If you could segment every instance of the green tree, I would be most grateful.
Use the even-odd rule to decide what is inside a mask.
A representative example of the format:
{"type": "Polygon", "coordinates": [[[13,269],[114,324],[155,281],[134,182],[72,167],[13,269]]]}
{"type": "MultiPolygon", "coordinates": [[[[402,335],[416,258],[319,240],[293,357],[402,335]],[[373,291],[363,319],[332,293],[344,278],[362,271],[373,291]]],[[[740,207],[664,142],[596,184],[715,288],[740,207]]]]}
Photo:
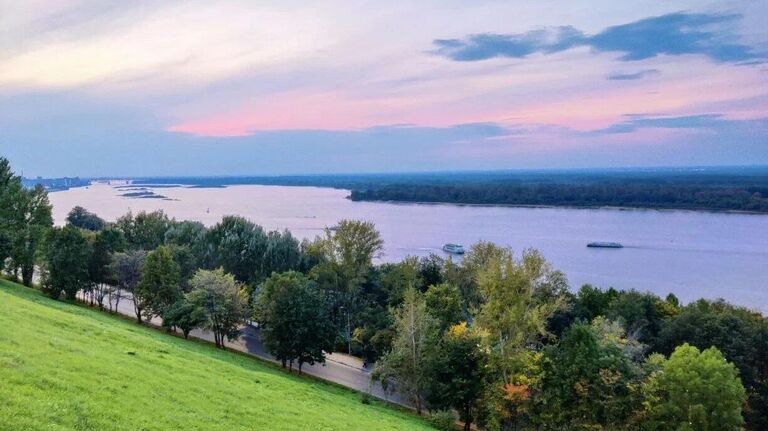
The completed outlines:
{"type": "Polygon", "coordinates": [[[337,262],[347,283],[353,286],[359,285],[365,278],[368,271],[372,264],[372,259],[379,256],[383,248],[383,240],[372,222],[352,220],[341,220],[334,230],[326,229],[325,238],[321,243],[323,254],[326,259],[337,262]]]}
{"type": "Polygon", "coordinates": [[[364,284],[369,281],[372,271],[372,260],[379,255],[383,247],[383,242],[373,223],[353,220],[341,220],[334,230],[326,229],[324,238],[318,239],[312,246],[310,254],[319,256],[320,264],[312,272],[312,276],[328,296],[331,307],[331,317],[337,327],[342,329],[350,352],[353,330],[358,324],[360,315],[366,307],[365,300],[362,290],[364,284]]]}
{"type": "Polygon", "coordinates": [[[182,298],[167,308],[163,317],[163,325],[170,328],[178,328],[181,332],[186,340],[192,330],[201,326],[206,322],[206,317],[203,309],[196,306],[196,305],[185,298],[182,298]]]}
{"type": "MultiPolygon", "coordinates": [[[[95,233],[92,238],[91,248],[92,250],[89,261],[89,277],[91,284],[92,301],[95,300],[98,304],[102,309],[104,300],[109,295],[117,281],[112,263],[114,253],[123,250],[125,243],[124,237],[122,231],[109,227],[95,233]]],[[[112,308],[112,302],[110,297],[109,307],[112,308]]]]}
{"type": "Polygon", "coordinates": [[[683,307],[677,315],[664,321],[658,338],[652,347],[654,351],[667,355],[671,354],[677,346],[687,343],[700,349],[705,349],[713,346],[720,350],[728,361],[733,363],[737,368],[748,395],[748,405],[744,412],[748,427],[752,429],[768,429],[768,319],[759,313],[740,307],[736,307],[721,301],[712,302],[704,300],[700,300],[683,307]]]}
{"type": "Polygon", "coordinates": [[[446,331],[437,346],[429,368],[429,381],[428,400],[431,407],[440,410],[455,409],[464,423],[464,430],[468,431],[475,420],[481,407],[480,403],[485,390],[487,357],[481,346],[481,337],[471,332],[464,321],[453,326],[446,331]]]}
{"type": "Polygon", "coordinates": [[[235,339],[239,334],[239,327],[249,314],[247,293],[235,279],[233,275],[225,273],[223,269],[217,269],[212,271],[200,269],[190,281],[191,291],[185,295],[185,300],[196,310],[192,312],[201,317],[202,323],[200,327],[213,332],[216,346],[224,349],[224,339],[235,339]]]}
{"type": "Polygon", "coordinates": [[[608,308],[618,295],[618,292],[612,288],[605,290],[600,289],[589,284],[585,284],[579,289],[574,302],[573,311],[575,319],[581,319],[590,323],[596,316],[606,316],[608,312],[608,308]]]}
{"type": "Polygon", "coordinates": [[[403,305],[396,312],[394,325],[396,333],[391,350],[382,357],[377,364],[372,375],[372,380],[380,382],[386,391],[394,389],[401,393],[415,406],[417,413],[421,414],[430,384],[431,353],[438,337],[438,321],[427,312],[426,302],[421,293],[414,289],[409,289],[405,292],[403,305]]]}
{"type": "Polygon", "coordinates": [[[89,244],[81,230],[72,226],[66,226],[62,228],[53,228],[47,236],[46,241],[42,290],[56,300],[63,294],[66,299],[71,300],[76,299],[78,291],[87,288],[90,282],[89,278],[88,267],[91,251],[89,244]]]}
{"type": "Polygon", "coordinates": [[[688,431],[699,430],[741,430],[743,425],[742,406],[746,398],[745,391],[739,378],[737,370],[733,364],[728,362],[717,348],[712,347],[702,351],[686,343],[677,348],[663,365],[661,371],[651,376],[647,385],[649,400],[650,419],[646,424],[647,429],[688,431]]]}
{"type": "Polygon", "coordinates": [[[22,191],[21,178],[12,171],[10,164],[6,158],[0,156],[0,270],[5,269],[6,260],[10,257],[12,249],[14,235],[16,231],[14,224],[14,213],[15,203],[22,191]]]}
{"type": "Polygon", "coordinates": [[[621,348],[621,333],[605,327],[622,329],[619,325],[612,327],[606,324],[595,327],[578,322],[564,333],[561,341],[556,345],[546,349],[542,365],[544,373],[541,383],[541,393],[537,401],[539,406],[538,419],[545,424],[577,430],[600,429],[622,429],[641,403],[638,389],[641,374],[639,366],[633,362],[628,350],[621,348]]]}
{"type": "Polygon", "coordinates": [[[200,267],[204,266],[207,249],[206,237],[208,230],[202,223],[194,221],[172,221],[168,229],[165,234],[165,244],[182,247],[186,247],[193,256],[193,263],[195,267],[200,267]]]}
{"type": "Polygon", "coordinates": [[[139,288],[142,276],[144,264],[147,256],[147,252],[142,250],[128,250],[124,252],[115,254],[112,264],[116,278],[116,286],[117,288],[115,302],[115,310],[117,310],[122,295],[121,291],[128,292],[131,296],[135,314],[138,322],[141,323],[145,306],[144,299],[142,292],[139,288]]]}
{"type": "Polygon", "coordinates": [[[100,231],[106,227],[106,222],[95,214],[88,211],[84,208],[80,206],[76,206],[70,210],[66,219],[68,224],[83,229],[93,231],[100,231]]]}
{"type": "Polygon", "coordinates": [[[425,294],[427,309],[430,314],[438,319],[441,332],[460,322],[462,318],[462,300],[460,292],[455,286],[445,283],[441,284],[433,285],[429,287],[425,294]]]}
{"type": "Polygon", "coordinates": [[[238,281],[252,286],[265,276],[270,274],[262,274],[262,261],[267,245],[267,235],[261,227],[242,217],[232,216],[227,216],[207,232],[206,240],[208,244],[208,254],[206,258],[206,267],[211,268],[221,267],[227,272],[233,274],[238,281]]]}
{"type": "Polygon", "coordinates": [[[182,294],[180,287],[180,269],[174,258],[172,249],[167,246],[161,246],[148,254],[143,266],[141,280],[133,295],[144,305],[144,314],[147,319],[157,316],[162,316],[167,307],[179,300],[182,294]]]}
{"type": "Polygon", "coordinates": [[[156,211],[152,212],[141,212],[135,215],[129,213],[121,217],[116,221],[115,225],[123,231],[125,235],[128,247],[137,250],[153,250],[163,244],[165,239],[165,235],[172,223],[172,222],[163,211],[156,211]]]}
{"type": "Polygon", "coordinates": [[[485,334],[485,342],[490,350],[489,363],[493,373],[489,378],[495,380],[490,386],[490,419],[496,427],[503,428],[509,422],[520,421],[521,411],[525,410],[520,404],[528,404],[528,388],[536,379],[531,373],[537,370],[535,355],[529,349],[538,347],[550,335],[547,330],[549,318],[565,304],[563,298],[567,285],[561,272],[553,270],[540,253],[534,250],[524,252],[521,260],[516,260],[508,249],[499,248],[495,250],[486,244],[483,252],[484,258],[476,263],[477,285],[481,304],[475,323],[479,331],[485,334]],[[515,390],[521,389],[523,396],[508,394],[501,398],[497,395],[515,390]]]}
{"type": "Polygon", "coordinates": [[[262,339],[270,352],[286,366],[286,361],[292,369],[293,361],[297,361],[300,374],[304,363],[312,365],[317,362],[325,363],[325,353],[332,352],[336,331],[329,317],[328,306],[322,294],[311,280],[299,272],[291,271],[283,273],[274,273],[260,287],[255,303],[255,319],[260,323],[262,339]]]}
{"type": "Polygon", "coordinates": [[[23,189],[16,194],[12,202],[12,224],[13,228],[11,254],[12,265],[15,273],[16,268],[21,268],[22,283],[27,286],[31,286],[35,266],[40,249],[41,242],[52,225],[52,208],[48,199],[47,192],[40,184],[31,189],[23,189]]]}

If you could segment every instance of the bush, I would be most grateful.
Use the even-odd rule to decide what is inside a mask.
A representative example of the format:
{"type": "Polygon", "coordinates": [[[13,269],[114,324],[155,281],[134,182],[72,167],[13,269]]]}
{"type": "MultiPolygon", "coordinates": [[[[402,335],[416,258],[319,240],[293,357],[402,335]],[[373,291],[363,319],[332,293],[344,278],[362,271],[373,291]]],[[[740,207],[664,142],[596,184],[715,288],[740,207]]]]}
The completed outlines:
{"type": "Polygon", "coordinates": [[[367,392],[363,392],[361,395],[361,400],[362,404],[366,404],[366,405],[370,404],[372,400],[372,396],[368,393],[367,392]]]}
{"type": "Polygon", "coordinates": [[[452,411],[446,410],[441,410],[431,414],[429,420],[432,425],[439,430],[446,431],[451,431],[455,430],[455,417],[452,411]]]}

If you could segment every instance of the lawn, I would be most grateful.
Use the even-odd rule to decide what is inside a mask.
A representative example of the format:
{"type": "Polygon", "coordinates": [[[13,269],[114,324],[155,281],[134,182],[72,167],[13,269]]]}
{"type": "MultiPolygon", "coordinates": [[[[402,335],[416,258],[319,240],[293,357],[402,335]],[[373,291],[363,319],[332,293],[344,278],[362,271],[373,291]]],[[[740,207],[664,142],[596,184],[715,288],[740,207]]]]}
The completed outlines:
{"type": "Polygon", "coordinates": [[[431,428],[419,418],[381,403],[362,404],[358,393],[309,378],[286,374],[270,365],[244,355],[218,350],[205,343],[186,340],[84,307],[51,300],[32,290],[0,279],[0,430],[358,430],[426,430],[431,428]]]}

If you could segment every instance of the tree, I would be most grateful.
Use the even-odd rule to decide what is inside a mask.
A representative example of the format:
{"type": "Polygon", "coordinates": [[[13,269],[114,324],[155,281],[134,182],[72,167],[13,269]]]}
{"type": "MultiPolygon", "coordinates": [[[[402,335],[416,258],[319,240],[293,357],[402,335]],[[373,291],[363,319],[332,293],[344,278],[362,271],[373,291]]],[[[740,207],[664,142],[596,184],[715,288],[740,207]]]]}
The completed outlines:
{"type": "Polygon", "coordinates": [[[490,378],[496,381],[490,385],[491,395],[489,399],[493,405],[488,406],[498,427],[503,427],[505,422],[518,420],[521,408],[518,404],[528,404],[528,388],[535,379],[530,373],[537,370],[537,359],[530,349],[537,347],[550,335],[547,330],[549,318],[563,306],[567,284],[562,273],[553,270],[540,253],[534,250],[524,252],[521,260],[515,260],[510,250],[501,248],[495,249],[487,244],[482,247],[484,257],[472,264],[477,275],[477,284],[480,307],[475,323],[479,331],[485,334],[485,342],[490,350],[489,363],[494,373],[490,378]],[[511,388],[520,388],[526,396],[520,397],[508,394],[501,398],[497,395],[511,388]],[[513,402],[508,402],[504,397],[511,398],[513,402]]]}
{"type": "Polygon", "coordinates": [[[608,308],[606,317],[622,322],[625,326],[627,333],[647,344],[651,344],[659,332],[662,319],[660,308],[661,299],[651,293],[644,293],[633,290],[619,292],[615,299],[613,299],[608,308]]]}
{"type": "Polygon", "coordinates": [[[116,285],[119,290],[117,291],[115,305],[115,310],[117,310],[121,296],[120,290],[124,290],[130,293],[132,297],[135,314],[138,322],[142,323],[142,317],[145,306],[139,287],[143,270],[144,263],[146,259],[147,253],[142,250],[129,250],[123,253],[118,253],[114,256],[113,261],[114,272],[116,276],[116,285]]]}
{"type": "Polygon", "coordinates": [[[432,347],[437,340],[438,328],[438,321],[433,317],[429,315],[423,295],[414,289],[410,289],[405,292],[403,305],[396,312],[394,325],[396,333],[391,350],[377,363],[372,376],[373,381],[380,381],[386,392],[392,389],[398,390],[402,394],[416,407],[417,413],[421,414],[430,383],[430,368],[431,362],[430,351],[434,351],[432,347]]]}
{"type": "Polygon", "coordinates": [[[299,272],[291,271],[280,274],[274,273],[261,285],[255,303],[255,319],[260,323],[262,338],[270,353],[282,362],[284,368],[287,361],[292,369],[294,359],[298,362],[300,374],[304,363],[312,365],[317,362],[325,363],[325,352],[332,352],[336,331],[329,317],[328,305],[315,283],[299,272]]]}
{"type": "Polygon", "coordinates": [[[648,429],[689,431],[698,430],[741,430],[744,422],[742,415],[742,405],[747,397],[734,365],[726,361],[721,352],[715,346],[702,351],[687,344],[677,347],[660,371],[651,377],[647,385],[649,400],[650,419],[646,425],[648,429]]]}
{"type": "Polygon", "coordinates": [[[462,301],[460,292],[455,286],[445,283],[437,285],[431,285],[425,294],[425,298],[428,312],[433,316],[438,319],[441,332],[460,322],[462,318],[462,301]]]}
{"type": "Polygon", "coordinates": [[[510,383],[509,379],[514,372],[514,355],[521,350],[540,343],[541,338],[548,335],[546,328],[547,319],[563,305],[558,295],[549,295],[549,291],[563,290],[562,274],[553,270],[540,254],[534,250],[524,252],[521,261],[516,261],[510,253],[495,252],[491,254],[484,266],[478,269],[478,286],[482,302],[476,321],[478,326],[486,331],[495,357],[495,364],[505,383],[510,383]]]}
{"type": "Polygon", "coordinates": [[[745,412],[747,424],[751,429],[768,429],[768,359],[768,319],[759,313],[743,308],[730,305],[722,301],[711,302],[704,300],[700,300],[683,307],[677,315],[664,321],[658,338],[652,347],[654,351],[667,355],[671,354],[677,346],[687,343],[700,349],[705,349],[713,346],[720,350],[727,360],[735,365],[748,395],[748,403],[745,412]]]}
{"type": "Polygon", "coordinates": [[[43,275],[43,291],[51,297],[57,299],[63,294],[66,299],[71,300],[76,299],[78,291],[88,287],[90,282],[89,278],[88,267],[91,251],[87,240],[80,230],[72,226],[66,226],[62,228],[55,228],[50,231],[46,239],[45,256],[45,271],[43,275]]]}
{"type": "Polygon", "coordinates": [[[106,222],[95,214],[88,211],[84,208],[80,206],[75,206],[68,214],[67,219],[67,223],[73,226],[83,229],[93,231],[100,231],[106,227],[106,222]]]}
{"type": "Polygon", "coordinates": [[[182,294],[180,287],[180,269],[174,258],[173,252],[169,246],[161,246],[148,254],[143,266],[141,280],[134,294],[145,306],[144,313],[148,320],[155,316],[162,316],[167,307],[179,300],[182,294]]]}
{"type": "Polygon", "coordinates": [[[187,339],[191,330],[201,326],[205,323],[206,317],[202,308],[197,307],[186,298],[182,298],[167,308],[163,317],[163,325],[170,328],[177,328],[181,330],[185,339],[187,339]]]}
{"type": "Polygon", "coordinates": [[[543,376],[540,389],[541,393],[537,402],[539,409],[538,417],[541,422],[570,429],[620,429],[640,404],[639,396],[634,389],[639,385],[640,370],[626,351],[620,347],[620,341],[611,330],[599,329],[584,323],[576,323],[564,333],[559,343],[546,349],[543,362],[543,376]]]}
{"type": "Polygon", "coordinates": [[[324,238],[320,238],[313,244],[311,253],[320,256],[321,263],[313,271],[313,277],[324,291],[329,295],[332,306],[332,318],[338,328],[345,328],[345,338],[350,354],[353,330],[357,325],[359,317],[365,306],[363,295],[361,289],[371,276],[373,258],[379,255],[383,247],[383,242],[373,223],[353,220],[341,220],[334,230],[326,229],[324,238]],[[322,273],[322,279],[316,277],[322,273]]]}
{"type": "Polygon", "coordinates": [[[165,245],[173,245],[181,247],[186,247],[193,256],[193,265],[196,267],[203,267],[207,251],[206,237],[208,230],[202,223],[194,221],[188,221],[172,221],[168,229],[165,234],[165,245]]]}
{"type": "Polygon", "coordinates": [[[16,268],[21,268],[22,283],[30,287],[33,279],[34,269],[41,243],[53,223],[51,214],[52,208],[48,199],[47,192],[40,184],[31,189],[22,189],[15,194],[16,198],[12,200],[12,222],[13,227],[12,238],[11,256],[14,273],[16,268]]]}
{"type": "Polygon", "coordinates": [[[239,334],[239,325],[249,316],[247,294],[240,284],[236,281],[233,275],[225,273],[222,268],[211,271],[200,269],[190,281],[191,291],[185,295],[185,300],[195,309],[193,313],[199,313],[202,322],[201,327],[214,333],[215,345],[220,348],[224,348],[225,337],[230,340],[236,338],[239,334]]]}
{"type": "Polygon", "coordinates": [[[267,246],[267,236],[261,227],[242,217],[232,216],[226,216],[217,224],[208,231],[206,238],[209,252],[206,259],[206,267],[211,268],[221,267],[227,272],[233,274],[238,281],[249,284],[259,281],[262,276],[262,259],[267,246]]]}
{"type": "MultiPolygon", "coordinates": [[[[114,253],[123,249],[125,244],[124,237],[122,231],[110,227],[95,233],[92,239],[92,250],[89,262],[89,276],[92,286],[92,300],[95,299],[101,309],[103,307],[103,302],[116,283],[116,279],[112,262],[114,253]]],[[[110,297],[109,307],[112,308],[112,302],[110,297]]]]}
{"type": "Polygon", "coordinates": [[[428,401],[433,408],[440,410],[455,409],[464,423],[464,430],[468,431],[476,418],[481,407],[480,402],[485,389],[486,355],[481,346],[481,337],[470,332],[465,321],[453,326],[445,332],[432,357],[433,361],[429,368],[430,377],[429,382],[428,401]]]}
{"type": "Polygon", "coordinates": [[[359,286],[365,278],[368,271],[372,264],[372,259],[378,257],[383,248],[383,241],[373,222],[368,222],[352,220],[341,220],[334,230],[326,229],[324,238],[321,242],[322,253],[325,258],[338,264],[346,281],[350,288],[359,286]]]}
{"type": "Polygon", "coordinates": [[[608,308],[618,295],[618,292],[614,289],[602,290],[589,284],[585,284],[579,290],[574,302],[573,311],[575,318],[590,322],[597,316],[607,316],[608,308]]]}
{"type": "Polygon", "coordinates": [[[165,235],[172,223],[163,211],[156,211],[152,212],[141,212],[135,215],[129,213],[121,217],[114,224],[124,232],[126,239],[128,248],[136,250],[152,250],[162,245],[165,239],[165,235]]]}
{"type": "Polygon", "coordinates": [[[13,239],[15,233],[13,211],[15,207],[15,202],[19,197],[22,190],[21,178],[15,174],[11,169],[10,164],[6,158],[0,156],[0,270],[4,269],[6,261],[10,256],[12,251],[13,239]]]}

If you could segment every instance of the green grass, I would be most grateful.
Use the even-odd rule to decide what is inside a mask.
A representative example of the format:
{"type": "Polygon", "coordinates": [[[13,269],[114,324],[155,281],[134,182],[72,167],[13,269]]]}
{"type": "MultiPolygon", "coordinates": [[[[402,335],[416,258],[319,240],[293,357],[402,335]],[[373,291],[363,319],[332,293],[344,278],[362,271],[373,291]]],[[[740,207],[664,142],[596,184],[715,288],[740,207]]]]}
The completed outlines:
{"type": "Polygon", "coordinates": [[[382,403],[362,404],[358,393],[330,384],[285,373],[268,364],[240,354],[218,350],[205,343],[185,340],[83,307],[51,300],[30,289],[0,279],[0,430],[358,430],[431,430],[420,418],[382,403]]]}

